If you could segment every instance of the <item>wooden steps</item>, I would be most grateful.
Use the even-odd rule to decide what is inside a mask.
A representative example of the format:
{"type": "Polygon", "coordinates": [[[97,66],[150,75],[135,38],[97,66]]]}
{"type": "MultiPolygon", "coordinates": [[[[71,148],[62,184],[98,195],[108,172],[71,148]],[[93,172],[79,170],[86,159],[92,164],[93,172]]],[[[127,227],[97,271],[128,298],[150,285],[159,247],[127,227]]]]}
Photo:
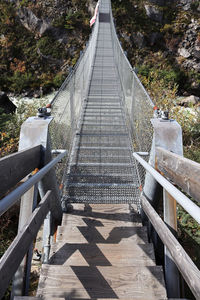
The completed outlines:
{"type": "Polygon", "coordinates": [[[136,267],[100,266],[96,267],[90,266],[70,266],[44,265],[41,272],[40,281],[38,292],[38,295],[46,296],[69,297],[69,299],[78,298],[82,299],[89,298],[109,298],[142,299],[161,299],[165,296],[163,276],[161,267],[157,266],[141,267],[136,267]]]}
{"type": "Polygon", "coordinates": [[[147,266],[145,265],[151,266],[155,265],[154,252],[152,244],[134,244],[136,245],[128,243],[112,244],[60,244],[53,246],[52,251],[52,255],[49,263],[54,265],[75,266],[77,265],[90,266],[147,266]]]}
{"type": "Polygon", "coordinates": [[[115,204],[109,205],[105,204],[87,205],[74,204],[69,213],[64,214],[62,224],[59,228],[57,234],[57,242],[51,247],[50,260],[48,265],[43,265],[38,286],[37,297],[43,297],[42,299],[93,299],[138,299],[143,300],[166,299],[166,293],[162,269],[160,266],[156,266],[152,244],[149,244],[147,240],[146,228],[142,227],[138,216],[133,209],[127,204],[115,204]]]}

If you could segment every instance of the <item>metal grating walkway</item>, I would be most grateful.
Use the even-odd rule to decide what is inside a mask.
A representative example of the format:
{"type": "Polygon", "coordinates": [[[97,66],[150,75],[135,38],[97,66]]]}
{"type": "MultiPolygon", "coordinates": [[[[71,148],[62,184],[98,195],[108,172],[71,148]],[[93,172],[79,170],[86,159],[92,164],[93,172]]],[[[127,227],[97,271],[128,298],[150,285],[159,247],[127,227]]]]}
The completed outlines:
{"type": "Polygon", "coordinates": [[[99,11],[99,28],[96,52],[92,68],[91,78],[88,95],[83,107],[80,122],[80,128],[76,134],[65,182],[65,199],[67,202],[88,203],[132,203],[139,204],[139,183],[135,163],[132,157],[132,148],[130,140],[130,134],[126,122],[123,99],[120,80],[114,58],[110,21],[110,8],[109,1],[103,0],[101,3],[99,11]]]}

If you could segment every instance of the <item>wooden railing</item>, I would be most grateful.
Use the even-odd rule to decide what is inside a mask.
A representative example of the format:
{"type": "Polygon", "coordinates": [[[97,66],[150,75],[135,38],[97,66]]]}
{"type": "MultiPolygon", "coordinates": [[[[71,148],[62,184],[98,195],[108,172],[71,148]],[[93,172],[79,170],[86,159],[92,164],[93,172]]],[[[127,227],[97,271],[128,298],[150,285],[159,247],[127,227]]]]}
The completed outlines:
{"type": "MultiPolygon", "coordinates": [[[[62,212],[60,199],[57,194],[55,195],[54,193],[56,182],[51,180],[52,189],[47,191],[37,206],[37,191],[30,194],[36,199],[27,198],[27,206],[29,210],[33,207],[33,211],[28,218],[28,221],[19,228],[18,234],[10,246],[0,260],[0,299],[2,298],[8,286],[19,267],[23,259],[27,252],[32,253],[32,244],[44,220],[49,212],[51,213],[51,219],[49,231],[52,235],[56,229],[56,225],[60,224],[62,216],[62,212]]],[[[0,216],[17,202],[21,197],[23,195],[33,187],[37,190],[37,184],[47,177],[47,179],[51,176],[54,166],[66,155],[66,151],[62,151],[57,157],[41,168],[41,163],[45,149],[40,145],[11,155],[4,158],[0,159],[0,167],[1,171],[0,178],[1,186],[0,191],[0,195],[7,194],[4,198],[0,200],[0,216]],[[36,168],[41,169],[14,189],[14,190],[10,192],[8,191],[36,168]]],[[[32,257],[29,255],[23,264],[23,270],[20,269],[17,280],[19,281],[23,281],[23,285],[22,289],[26,292],[29,279],[29,275],[27,271],[30,267],[32,257]],[[26,274],[26,277],[24,281],[24,274],[26,274]]],[[[43,192],[48,186],[44,186],[44,180],[43,184],[41,196],[43,192]]],[[[27,196],[30,196],[29,191],[27,196]]]]}
{"type": "Polygon", "coordinates": [[[144,167],[163,188],[164,201],[163,208],[163,221],[148,200],[143,193],[141,196],[141,202],[142,208],[165,246],[165,276],[167,289],[177,289],[174,264],[177,267],[196,298],[196,299],[200,299],[200,272],[178,241],[174,235],[176,232],[176,201],[200,224],[200,207],[187,197],[168,180],[173,181],[173,183],[181,188],[186,193],[193,197],[195,200],[200,201],[200,190],[199,186],[200,172],[200,164],[194,162],[190,160],[166,150],[162,148],[158,147],[155,152],[156,156],[156,163],[157,171],[152,167],[136,153],[133,154],[134,158],[144,167]],[[167,179],[163,177],[165,175],[167,179]]]}
{"type": "Polygon", "coordinates": [[[1,181],[0,190],[0,198],[8,191],[29,174],[36,168],[40,168],[41,164],[40,159],[41,161],[41,153],[42,149],[41,145],[39,145],[32,148],[27,149],[10,155],[0,159],[0,183],[1,181]]]}
{"type": "Polygon", "coordinates": [[[186,193],[195,199],[195,200],[200,202],[200,164],[191,160],[171,152],[157,146],[156,151],[156,155],[157,167],[160,172],[167,178],[182,189],[186,193]]]}

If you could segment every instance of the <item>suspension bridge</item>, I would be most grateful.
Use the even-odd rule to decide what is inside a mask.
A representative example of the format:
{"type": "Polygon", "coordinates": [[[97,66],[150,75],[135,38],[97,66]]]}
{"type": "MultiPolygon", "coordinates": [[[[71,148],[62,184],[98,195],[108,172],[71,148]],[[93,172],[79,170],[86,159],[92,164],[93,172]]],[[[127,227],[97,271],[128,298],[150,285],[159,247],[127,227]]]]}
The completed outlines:
{"type": "Polygon", "coordinates": [[[12,282],[11,298],[16,300],[65,299],[183,299],[180,284],[182,277],[186,281],[196,299],[200,299],[200,272],[176,239],[177,224],[176,201],[198,222],[200,222],[200,208],[170,182],[172,181],[190,196],[199,201],[200,190],[198,186],[200,165],[183,157],[181,128],[176,121],[168,119],[165,113],[153,112],[154,105],[128,61],[116,34],[110,0],[101,0],[93,30],[88,43],[75,67],[64,82],[51,104],[51,116],[47,108],[40,109],[39,117],[31,117],[22,126],[20,135],[19,152],[11,155],[0,160],[0,166],[2,170],[0,196],[4,195],[19,182],[23,180],[20,185],[6,195],[0,202],[1,216],[21,198],[18,235],[0,260],[0,298],[3,298],[8,286],[12,282]],[[36,296],[28,296],[31,266],[34,240],[43,223],[43,237],[42,264],[36,296]],[[156,212],[163,192],[163,220],[156,212]],[[38,193],[41,200],[38,205],[38,193]]]}

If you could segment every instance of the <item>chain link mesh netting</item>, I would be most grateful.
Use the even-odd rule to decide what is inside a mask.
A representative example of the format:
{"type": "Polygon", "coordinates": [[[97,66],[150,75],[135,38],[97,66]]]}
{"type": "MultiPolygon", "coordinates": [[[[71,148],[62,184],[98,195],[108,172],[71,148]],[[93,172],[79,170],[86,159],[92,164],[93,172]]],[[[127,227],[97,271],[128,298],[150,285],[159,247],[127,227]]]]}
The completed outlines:
{"type": "MultiPolygon", "coordinates": [[[[95,53],[98,30],[99,23],[97,18],[94,28],[86,47],[80,57],[77,63],[74,68],[64,82],[58,92],[54,98],[51,103],[52,116],[54,117],[50,127],[50,132],[52,148],[57,149],[64,149],[68,150],[67,160],[69,159],[74,136],[76,132],[77,127],[82,105],[87,94],[87,90],[89,86],[90,73],[92,68],[91,68],[95,53]]],[[[59,184],[61,183],[65,168],[67,162],[63,160],[63,162],[59,164],[56,171],[59,184]]]]}
{"type": "MultiPolygon", "coordinates": [[[[128,126],[130,130],[131,138],[134,151],[146,152],[150,153],[152,142],[153,131],[152,128],[151,121],[150,121],[153,116],[153,109],[154,105],[152,101],[138,78],[130,64],[122,48],[117,36],[113,19],[112,14],[112,8],[111,11],[111,26],[112,42],[114,51],[114,55],[120,78],[123,91],[123,98],[126,111],[127,121],[128,126]]],[[[144,182],[145,172],[141,165],[137,165],[142,186],[144,182]]],[[[148,160],[149,156],[148,154],[145,159],[148,160]]]]}

